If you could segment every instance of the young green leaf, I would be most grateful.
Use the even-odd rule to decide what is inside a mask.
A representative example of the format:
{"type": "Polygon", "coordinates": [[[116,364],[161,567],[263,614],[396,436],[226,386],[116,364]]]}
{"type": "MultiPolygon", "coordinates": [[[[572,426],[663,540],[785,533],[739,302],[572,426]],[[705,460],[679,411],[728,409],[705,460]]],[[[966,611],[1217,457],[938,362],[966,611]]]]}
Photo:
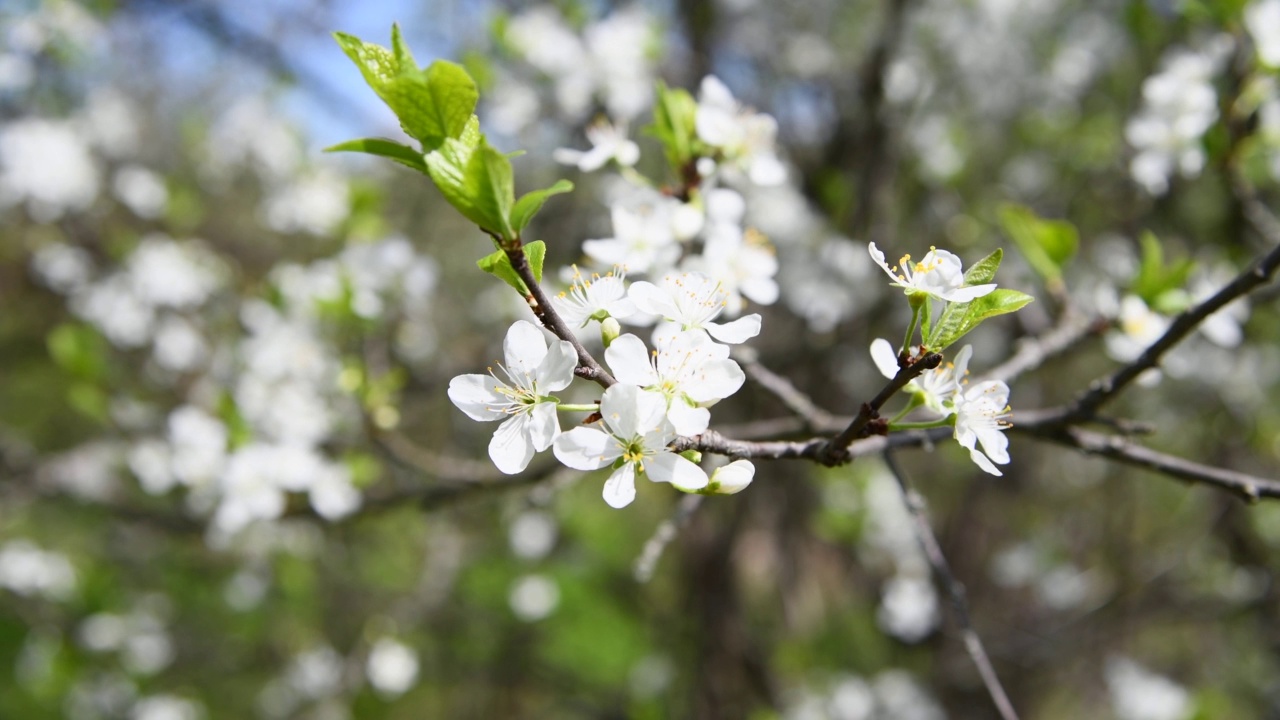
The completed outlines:
{"type": "Polygon", "coordinates": [[[418,67],[402,38],[397,25],[392,28],[393,51],[340,32],[334,35],[339,44],[360,70],[366,81],[398,117],[405,132],[420,141],[426,153],[436,149],[448,138],[458,138],[467,126],[478,100],[478,90],[474,82],[461,66],[442,60],[434,61],[425,72],[418,67]]]}
{"type": "Polygon", "coordinates": [[[574,187],[572,183],[562,179],[548,188],[527,192],[514,205],[511,215],[511,224],[517,233],[521,232],[541,208],[548,198],[553,195],[571,192],[574,187]]]}
{"type": "Polygon", "coordinates": [[[1140,239],[1141,247],[1141,258],[1138,272],[1131,287],[1132,292],[1140,297],[1150,306],[1154,307],[1160,302],[1161,296],[1168,292],[1180,289],[1184,286],[1193,266],[1193,261],[1188,259],[1166,264],[1161,243],[1153,233],[1146,231],[1140,239]]]}
{"type": "MultiPolygon", "coordinates": [[[[528,295],[528,289],[512,265],[506,251],[500,249],[477,261],[477,266],[483,271],[501,279],[523,295],[528,295]]],[[[522,246],[536,280],[541,281],[545,257],[545,244],[541,241],[533,241],[522,246]]]]}
{"type": "Polygon", "coordinates": [[[325,148],[323,152],[359,152],[388,158],[401,164],[423,173],[427,174],[427,167],[422,153],[415,149],[391,140],[379,138],[363,138],[349,141],[325,148]]]}
{"type": "Polygon", "coordinates": [[[1000,222],[1005,232],[1016,244],[1033,269],[1048,282],[1060,283],[1063,268],[1075,254],[1079,243],[1078,232],[1070,222],[1059,220],[1046,220],[1039,217],[1029,208],[1007,203],[999,209],[1000,222]]]}
{"type": "Polygon", "coordinates": [[[693,97],[686,90],[678,88],[672,89],[659,81],[657,88],[657,99],[654,110],[654,122],[648,131],[663,144],[669,162],[673,168],[679,169],[691,160],[694,154],[693,147],[697,136],[695,127],[697,104],[693,97]]]}
{"type": "Polygon", "coordinates": [[[514,205],[514,184],[512,166],[506,156],[483,142],[472,154],[467,163],[464,179],[464,188],[481,220],[476,221],[483,229],[497,234],[508,241],[518,237],[511,224],[511,212],[514,205]]]}
{"type": "Polygon", "coordinates": [[[500,249],[476,261],[477,265],[481,270],[502,280],[522,295],[528,295],[527,288],[512,265],[505,251],[500,249]]]}
{"type": "Polygon", "coordinates": [[[955,307],[957,311],[943,318],[935,328],[932,338],[927,344],[931,351],[938,352],[953,344],[988,318],[1017,311],[1035,299],[1031,296],[1012,289],[997,289],[966,304],[950,306],[948,311],[955,307]]]}
{"type": "Polygon", "coordinates": [[[964,273],[964,284],[970,286],[991,283],[993,280],[1002,260],[1003,250],[998,248],[996,250],[973,265],[964,273]]]}

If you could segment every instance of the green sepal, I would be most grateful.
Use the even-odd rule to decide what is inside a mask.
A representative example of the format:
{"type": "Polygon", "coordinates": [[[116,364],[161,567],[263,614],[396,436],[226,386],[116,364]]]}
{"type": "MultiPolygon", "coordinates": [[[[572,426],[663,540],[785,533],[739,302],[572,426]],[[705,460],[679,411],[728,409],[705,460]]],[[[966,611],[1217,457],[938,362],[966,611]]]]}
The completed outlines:
{"type": "Polygon", "coordinates": [[[561,179],[548,188],[531,191],[525,194],[514,204],[511,214],[510,223],[517,234],[521,232],[541,208],[548,198],[554,195],[571,192],[574,188],[573,182],[561,179]]]}
{"type": "Polygon", "coordinates": [[[1032,269],[1049,283],[1056,284],[1061,282],[1062,270],[1077,252],[1079,243],[1078,231],[1073,224],[1063,220],[1047,220],[1039,217],[1029,208],[1013,204],[1005,204],[999,210],[999,220],[1006,234],[1014,241],[1032,269]]]}
{"type": "Polygon", "coordinates": [[[385,157],[405,166],[427,175],[427,167],[422,153],[413,148],[388,139],[376,138],[364,138],[345,142],[325,148],[323,152],[356,152],[385,157]]]}

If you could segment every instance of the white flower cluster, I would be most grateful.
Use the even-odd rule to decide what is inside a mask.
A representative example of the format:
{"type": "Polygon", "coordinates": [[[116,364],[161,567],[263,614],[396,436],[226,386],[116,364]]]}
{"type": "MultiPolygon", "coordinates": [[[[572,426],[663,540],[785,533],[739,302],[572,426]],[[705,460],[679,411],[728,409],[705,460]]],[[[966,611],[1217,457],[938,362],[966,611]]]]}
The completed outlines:
{"type": "Polygon", "coordinates": [[[74,569],[65,556],[57,552],[44,550],[24,539],[14,539],[0,546],[0,586],[22,596],[37,596],[57,600],[67,600],[77,587],[77,577],[74,569]]]}
{"type": "MultiPolygon", "coordinates": [[[[611,116],[627,119],[635,118],[651,104],[654,84],[654,51],[657,35],[653,19],[643,9],[632,7],[615,12],[605,19],[587,26],[581,35],[572,30],[557,9],[541,5],[513,17],[506,27],[505,39],[531,65],[553,81],[556,104],[569,119],[581,119],[589,112],[594,98],[599,97],[611,116]]],[[[517,121],[506,124],[510,130],[517,130],[537,115],[537,97],[533,94],[532,101],[517,121]]],[[[517,96],[527,97],[528,93],[516,92],[517,96]]],[[[500,98],[508,93],[493,93],[500,98]]]]}
{"type": "Polygon", "coordinates": [[[1198,50],[1177,49],[1166,56],[1161,71],[1147,79],[1142,85],[1143,107],[1126,125],[1126,138],[1136,151],[1130,165],[1130,174],[1151,195],[1162,195],[1168,190],[1170,177],[1176,172],[1187,178],[1199,176],[1207,158],[1200,139],[1218,118],[1218,99],[1212,81],[1231,51],[1232,41],[1228,36],[1219,36],[1198,50]]]}
{"type": "Polygon", "coordinates": [[[457,376],[450,384],[449,395],[454,404],[476,421],[502,421],[489,446],[489,454],[498,468],[507,473],[523,472],[536,453],[553,446],[555,456],[568,467],[584,470],[614,467],[603,494],[612,507],[622,507],[634,500],[636,477],[669,483],[685,491],[737,492],[749,484],[755,468],[743,460],[719,468],[710,478],[696,463],[668,449],[676,437],[702,434],[711,421],[708,407],[738,391],[746,378],[739,366],[729,358],[729,346],[715,342],[740,343],[759,333],[760,317],[753,314],[728,323],[715,322],[727,303],[727,293],[712,278],[696,273],[665,276],[659,284],[638,281],[627,288],[622,274],[611,275],[580,287],[571,299],[560,299],[570,322],[611,321],[616,313],[644,312],[667,323],[656,333],[656,350],[650,351],[639,337],[629,334],[611,340],[603,356],[619,383],[605,390],[597,405],[599,418],[594,427],[578,427],[562,433],[557,413],[560,400],[553,395],[571,385],[579,359],[571,343],[561,340],[548,344],[541,329],[523,320],[512,325],[504,342],[505,365],[499,365],[499,374],[457,376]]]}

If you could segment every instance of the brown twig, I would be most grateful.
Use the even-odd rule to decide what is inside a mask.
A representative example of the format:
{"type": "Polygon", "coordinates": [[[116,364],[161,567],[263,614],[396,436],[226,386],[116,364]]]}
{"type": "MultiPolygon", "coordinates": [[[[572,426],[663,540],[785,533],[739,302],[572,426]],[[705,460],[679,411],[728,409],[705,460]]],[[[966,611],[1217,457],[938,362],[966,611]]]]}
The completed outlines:
{"type": "Polygon", "coordinates": [[[1000,714],[1004,720],[1018,720],[1018,716],[996,674],[979,635],[973,627],[964,586],[953,573],[930,525],[924,500],[911,486],[906,476],[890,452],[886,451],[883,458],[902,490],[906,507],[915,524],[918,538],[937,579],[947,590],[962,634],[966,650],[977,668],[988,693],[1000,714]]]}
{"type": "Polygon", "coordinates": [[[798,417],[803,420],[808,429],[813,430],[830,425],[833,418],[832,414],[821,408],[810,398],[799,390],[786,378],[775,373],[760,363],[754,350],[750,348],[735,348],[734,357],[742,366],[746,376],[779,399],[782,403],[798,417]]]}
{"type": "Polygon", "coordinates": [[[640,555],[633,564],[633,576],[638,583],[647,583],[652,579],[658,563],[665,549],[676,536],[680,529],[687,525],[694,512],[700,507],[705,496],[692,494],[682,497],[672,516],[660,523],[644,546],[640,555]]]}
{"type": "Polygon", "coordinates": [[[1280,264],[1280,241],[1270,250],[1211,297],[1177,316],[1163,335],[1146,349],[1138,358],[1107,377],[1094,381],[1088,390],[1077,399],[1062,419],[1065,425],[1086,421],[1095,415],[1098,409],[1117,395],[1144,372],[1158,365],[1163,355],[1189,334],[1212,314],[1238,298],[1270,281],[1280,264]]]}
{"type": "Polygon", "coordinates": [[[523,281],[532,298],[531,307],[545,327],[561,339],[570,342],[579,358],[578,367],[574,370],[578,376],[595,382],[605,388],[615,385],[616,381],[583,346],[570,328],[558,314],[534,274],[522,247],[517,246],[505,249],[512,266],[523,281]]]}

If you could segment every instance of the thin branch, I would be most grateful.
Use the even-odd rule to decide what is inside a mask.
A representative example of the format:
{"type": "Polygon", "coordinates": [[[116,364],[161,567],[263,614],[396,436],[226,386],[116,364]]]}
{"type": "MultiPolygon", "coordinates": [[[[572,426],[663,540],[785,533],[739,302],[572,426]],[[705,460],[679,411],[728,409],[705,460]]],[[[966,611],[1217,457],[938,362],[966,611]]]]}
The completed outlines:
{"type": "Polygon", "coordinates": [[[899,358],[900,368],[894,378],[890,380],[873,400],[862,405],[858,414],[846,428],[832,439],[823,449],[819,461],[829,465],[836,465],[846,461],[846,450],[853,441],[867,435],[868,427],[872,420],[878,417],[878,412],[883,405],[911,381],[928,370],[937,368],[943,359],[940,353],[931,353],[907,363],[903,356],[899,358]]]}
{"type": "Polygon", "coordinates": [[[786,378],[775,373],[760,363],[756,352],[750,348],[735,349],[734,357],[741,364],[746,375],[757,384],[777,397],[787,408],[804,421],[809,430],[814,430],[831,424],[833,416],[825,410],[817,406],[813,400],[799,390],[786,378]]]}
{"type": "Polygon", "coordinates": [[[579,357],[578,367],[574,370],[578,376],[596,382],[606,389],[617,382],[583,346],[570,328],[555,310],[549,298],[534,275],[522,247],[506,248],[507,257],[529,291],[532,298],[531,307],[546,328],[563,340],[570,342],[579,357]]]}
{"type": "Polygon", "coordinates": [[[1077,427],[1047,428],[1043,430],[1015,426],[1015,430],[1024,431],[1029,435],[1125,464],[1150,470],[1192,484],[1203,484],[1232,493],[1249,502],[1255,502],[1263,498],[1280,498],[1280,481],[1254,476],[1241,472],[1195,462],[1147,448],[1125,437],[1109,435],[1077,427]]]}
{"type": "Polygon", "coordinates": [[[1093,382],[1088,390],[1077,399],[1063,419],[1065,424],[1090,419],[1099,408],[1118,394],[1147,370],[1156,367],[1164,354],[1202,323],[1205,319],[1231,302],[1269,281],[1280,265],[1280,244],[1278,244],[1211,297],[1177,316],[1164,334],[1144,351],[1139,358],[1107,377],[1093,382]]]}
{"type": "Polygon", "coordinates": [[[1069,350],[1089,336],[1098,332],[1102,329],[1098,320],[1086,318],[1068,304],[1054,328],[1039,336],[1021,341],[1015,354],[1003,363],[983,374],[978,381],[998,380],[1010,383],[1023,374],[1037,369],[1048,360],[1069,350]]]}
{"type": "Polygon", "coordinates": [[[688,494],[681,499],[672,516],[666,519],[656,528],[654,533],[645,544],[640,555],[633,564],[633,576],[638,583],[647,583],[652,579],[658,563],[665,549],[678,533],[689,521],[693,514],[700,506],[705,495],[688,494]]]}
{"type": "Polygon", "coordinates": [[[953,573],[930,525],[924,500],[911,486],[906,476],[890,452],[886,451],[883,458],[902,490],[906,507],[915,524],[918,538],[937,579],[947,590],[960,627],[966,650],[977,668],[989,695],[1004,720],[1018,720],[1018,716],[996,674],[979,636],[973,627],[964,586],[953,573]]]}

